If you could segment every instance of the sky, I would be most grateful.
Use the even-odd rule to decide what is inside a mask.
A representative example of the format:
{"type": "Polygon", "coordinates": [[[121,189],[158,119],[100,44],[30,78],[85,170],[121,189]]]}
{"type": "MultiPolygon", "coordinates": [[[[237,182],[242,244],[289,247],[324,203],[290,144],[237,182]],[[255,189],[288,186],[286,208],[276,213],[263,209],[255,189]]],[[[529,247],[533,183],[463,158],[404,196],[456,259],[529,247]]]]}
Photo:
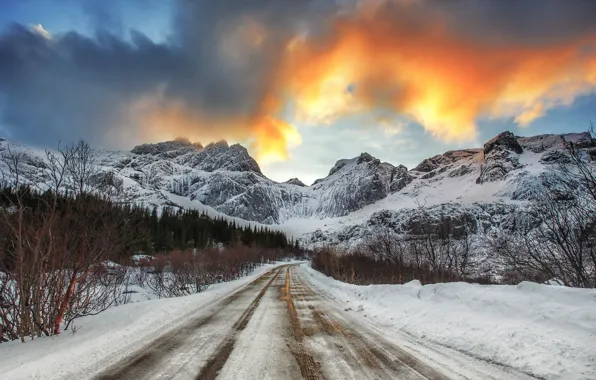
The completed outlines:
{"type": "Polygon", "coordinates": [[[0,0],[0,136],[43,148],[82,138],[99,148],[128,149],[140,143],[156,142],[182,137],[205,144],[222,139],[246,146],[268,177],[281,182],[295,176],[308,184],[326,175],[336,161],[366,152],[384,161],[413,167],[425,158],[453,149],[477,147],[505,129],[522,136],[586,131],[596,109],[596,1],[586,0],[215,0],[0,0]]]}

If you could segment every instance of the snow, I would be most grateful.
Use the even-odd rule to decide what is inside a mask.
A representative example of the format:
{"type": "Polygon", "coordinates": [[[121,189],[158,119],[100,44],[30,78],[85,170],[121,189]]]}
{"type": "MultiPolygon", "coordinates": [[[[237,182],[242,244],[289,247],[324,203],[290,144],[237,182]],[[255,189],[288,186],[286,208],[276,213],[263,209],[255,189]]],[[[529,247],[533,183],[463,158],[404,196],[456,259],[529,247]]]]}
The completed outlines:
{"type": "MultiPolygon", "coordinates": [[[[281,379],[294,378],[289,374],[300,373],[298,364],[292,355],[288,340],[288,310],[285,302],[279,302],[279,291],[270,291],[265,293],[248,324],[241,334],[237,335],[234,350],[217,376],[218,379],[250,380],[271,379],[281,379]]],[[[272,284],[271,288],[283,286],[286,276],[278,276],[272,284]]]]}
{"type": "MultiPolygon", "coordinates": [[[[212,144],[200,151],[190,143],[177,141],[138,147],[131,152],[98,150],[98,162],[103,171],[112,171],[122,180],[125,190],[124,198],[150,206],[178,205],[203,210],[213,216],[229,215],[263,223],[282,223],[284,230],[291,232],[291,225],[298,224],[293,219],[321,220],[330,227],[340,220],[345,224],[362,223],[374,212],[384,209],[391,210],[416,207],[417,201],[428,206],[451,202],[470,204],[476,202],[495,202],[507,197],[516,184],[515,175],[505,180],[480,185],[476,183],[482,161],[482,149],[453,151],[431,158],[437,168],[431,173],[424,173],[413,170],[409,173],[416,179],[399,192],[371,195],[369,190],[380,191],[377,187],[370,187],[375,178],[388,182],[393,166],[386,163],[374,165],[374,158],[366,154],[350,159],[339,160],[328,176],[308,187],[277,183],[259,174],[258,166],[242,147],[212,144]],[[470,168],[464,175],[450,176],[450,173],[463,166],[470,168]],[[154,154],[135,154],[140,148],[154,154]],[[355,193],[364,199],[352,199],[355,193]],[[357,206],[357,211],[347,213],[357,206]]],[[[564,139],[560,134],[517,138],[526,151],[518,157],[526,172],[541,173],[545,168],[538,160],[545,149],[557,149],[564,139]]],[[[42,159],[44,153],[13,142],[3,141],[0,150],[8,146],[25,154],[34,161],[42,159]]],[[[43,175],[43,168],[32,165],[29,170],[37,176],[43,175]]]]}
{"type": "Polygon", "coordinates": [[[491,362],[502,364],[545,379],[586,380],[596,378],[596,289],[578,289],[523,282],[516,286],[477,285],[464,283],[448,283],[422,286],[417,280],[404,285],[381,285],[359,286],[344,283],[325,276],[309,267],[301,266],[300,273],[319,292],[344,305],[345,310],[381,328],[385,335],[404,334],[417,340],[440,344],[491,362]]]}
{"type": "MultiPolygon", "coordinates": [[[[422,286],[417,280],[404,285],[357,286],[335,281],[303,264],[297,271],[320,295],[332,300],[356,320],[383,332],[384,336],[407,346],[408,338],[414,348],[426,355],[437,347],[444,346],[491,363],[495,363],[549,380],[586,380],[596,378],[596,289],[577,289],[524,282],[516,286],[493,286],[458,283],[448,283],[422,286]]],[[[203,292],[192,296],[148,301],[151,296],[140,289],[132,303],[112,308],[96,316],[85,317],[76,321],[76,334],[66,331],[58,336],[36,339],[27,343],[13,342],[0,344],[0,374],[6,379],[48,379],[75,378],[86,369],[103,362],[127,355],[179,326],[198,310],[204,310],[274,266],[267,265],[257,269],[253,274],[235,281],[215,285],[203,292]]],[[[263,299],[264,307],[258,308],[245,336],[237,342],[238,347],[248,346],[255,340],[266,345],[254,352],[241,351],[245,356],[231,359],[230,368],[246,368],[244,364],[264,360],[261,364],[268,368],[268,356],[262,354],[263,350],[278,352],[285,347],[280,333],[279,316],[288,312],[284,308],[273,307],[277,299],[277,293],[271,293],[263,299]]],[[[259,369],[256,364],[251,370],[259,369]]]]}
{"type": "Polygon", "coordinates": [[[565,141],[577,143],[579,141],[586,140],[590,140],[591,136],[592,135],[588,132],[584,132],[580,133],[568,133],[563,135],[565,141]]]}
{"type": "MultiPolygon", "coordinates": [[[[312,234],[321,230],[319,242],[333,240],[333,236],[345,236],[350,241],[349,232],[359,225],[363,229],[379,211],[394,211],[415,209],[420,205],[428,207],[457,204],[463,206],[504,204],[519,206],[538,195],[539,184],[545,181],[553,183],[563,179],[556,171],[558,165],[546,164],[540,160],[544,155],[563,148],[564,141],[577,141],[590,137],[584,134],[546,135],[516,138],[524,151],[520,154],[510,152],[519,164],[501,179],[476,184],[484,158],[482,149],[467,149],[447,152],[424,161],[428,172],[412,169],[405,174],[414,179],[398,192],[390,189],[397,168],[387,163],[376,164],[377,160],[365,153],[355,158],[338,160],[328,176],[307,187],[275,182],[262,175],[256,163],[241,146],[228,146],[224,143],[212,144],[198,150],[188,142],[170,142],[142,147],[148,154],[137,154],[133,152],[100,150],[98,154],[98,162],[102,170],[114,172],[123,182],[124,192],[122,200],[131,201],[160,209],[167,206],[175,206],[203,211],[212,217],[220,217],[235,221],[237,225],[258,227],[266,225],[283,231],[291,237],[312,240],[312,234]]],[[[8,147],[28,155],[30,164],[24,166],[32,181],[43,183],[44,168],[34,163],[42,159],[44,153],[10,141],[1,141],[0,151],[8,147]]],[[[0,171],[5,170],[0,161],[0,171]]]]}
{"type": "Polygon", "coordinates": [[[143,254],[132,255],[131,260],[136,264],[138,264],[143,261],[149,261],[153,259],[153,256],[144,254],[143,254]]]}
{"type": "Polygon", "coordinates": [[[47,380],[69,378],[73,378],[74,374],[92,365],[113,355],[123,355],[145,345],[183,323],[188,317],[198,309],[205,308],[242,287],[273,267],[287,263],[261,266],[250,275],[234,281],[214,285],[204,292],[186,297],[148,300],[152,295],[140,292],[132,299],[136,302],[111,308],[95,316],[84,317],[75,321],[76,332],[66,331],[57,336],[41,338],[23,343],[16,341],[0,344],[0,372],[2,378],[14,380],[25,379],[42,379],[47,380]]]}
{"type": "Polygon", "coordinates": [[[546,164],[540,160],[546,154],[563,149],[563,140],[587,138],[585,134],[572,134],[570,135],[542,135],[530,137],[519,137],[518,141],[524,150],[522,154],[514,154],[519,161],[520,167],[513,170],[500,180],[485,182],[480,184],[475,182],[480,175],[483,156],[482,150],[467,150],[446,152],[443,156],[436,156],[430,159],[439,162],[437,169],[433,170],[435,174],[425,179],[426,173],[418,173],[416,168],[409,172],[417,177],[401,191],[393,193],[378,201],[361,208],[344,216],[332,218],[321,218],[317,216],[307,219],[296,217],[289,219],[281,225],[282,230],[302,239],[308,245],[324,245],[330,242],[350,246],[357,244],[359,236],[353,232],[365,230],[371,225],[376,213],[388,211],[401,215],[420,206],[424,206],[430,209],[444,205],[448,208],[469,210],[477,219],[482,216],[475,213],[479,205],[491,205],[498,209],[505,205],[524,206],[528,201],[539,194],[540,184],[547,182],[551,184],[566,181],[570,179],[558,171],[558,165],[546,164]],[[461,175],[450,175],[455,171],[465,165],[470,170],[461,175]],[[454,208],[450,205],[461,206],[454,208]]]}

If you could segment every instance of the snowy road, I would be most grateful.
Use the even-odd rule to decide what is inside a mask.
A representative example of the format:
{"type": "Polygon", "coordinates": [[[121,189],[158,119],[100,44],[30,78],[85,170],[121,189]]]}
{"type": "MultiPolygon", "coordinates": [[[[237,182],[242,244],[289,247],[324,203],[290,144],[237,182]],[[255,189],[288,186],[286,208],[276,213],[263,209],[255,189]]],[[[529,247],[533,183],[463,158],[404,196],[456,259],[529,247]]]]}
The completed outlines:
{"type": "Polygon", "coordinates": [[[300,269],[295,266],[284,266],[273,269],[238,291],[199,311],[184,324],[133,353],[123,357],[109,358],[96,367],[101,369],[99,374],[90,374],[90,378],[98,380],[125,379],[378,379],[531,379],[531,377],[463,355],[454,351],[403,341],[404,345],[399,345],[403,338],[381,333],[366,322],[344,311],[332,301],[316,293],[300,274],[300,269]]]}

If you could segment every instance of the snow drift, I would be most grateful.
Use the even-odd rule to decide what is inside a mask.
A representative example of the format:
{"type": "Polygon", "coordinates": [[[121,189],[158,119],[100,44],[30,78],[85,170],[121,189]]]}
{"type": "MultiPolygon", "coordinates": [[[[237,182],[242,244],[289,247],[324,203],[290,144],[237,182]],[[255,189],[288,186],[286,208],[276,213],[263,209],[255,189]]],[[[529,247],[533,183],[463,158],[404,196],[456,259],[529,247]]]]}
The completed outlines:
{"type": "Polygon", "coordinates": [[[301,266],[301,273],[320,293],[325,294],[343,304],[346,310],[366,318],[397,333],[404,333],[417,340],[434,342],[488,361],[512,367],[532,375],[548,379],[585,380],[596,378],[596,289],[580,289],[523,282],[516,286],[496,285],[479,285],[463,283],[447,283],[422,286],[417,280],[403,285],[379,285],[359,286],[344,283],[325,276],[309,267],[301,266]]]}

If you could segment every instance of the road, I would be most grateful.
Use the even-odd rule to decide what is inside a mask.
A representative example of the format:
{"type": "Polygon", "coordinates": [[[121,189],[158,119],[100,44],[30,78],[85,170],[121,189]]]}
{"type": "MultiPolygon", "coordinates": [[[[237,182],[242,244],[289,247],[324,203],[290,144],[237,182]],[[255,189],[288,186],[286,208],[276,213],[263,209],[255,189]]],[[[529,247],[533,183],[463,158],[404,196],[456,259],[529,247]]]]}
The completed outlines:
{"type": "Polygon", "coordinates": [[[525,380],[533,378],[506,368],[481,361],[443,347],[409,341],[405,337],[384,333],[368,323],[345,311],[339,305],[319,294],[301,277],[299,268],[290,265],[273,269],[238,291],[197,312],[181,326],[157,338],[148,345],[131,354],[103,363],[101,373],[90,375],[96,380],[131,379],[260,379],[405,379],[427,379],[431,380],[454,379],[506,379],[525,380]]]}

